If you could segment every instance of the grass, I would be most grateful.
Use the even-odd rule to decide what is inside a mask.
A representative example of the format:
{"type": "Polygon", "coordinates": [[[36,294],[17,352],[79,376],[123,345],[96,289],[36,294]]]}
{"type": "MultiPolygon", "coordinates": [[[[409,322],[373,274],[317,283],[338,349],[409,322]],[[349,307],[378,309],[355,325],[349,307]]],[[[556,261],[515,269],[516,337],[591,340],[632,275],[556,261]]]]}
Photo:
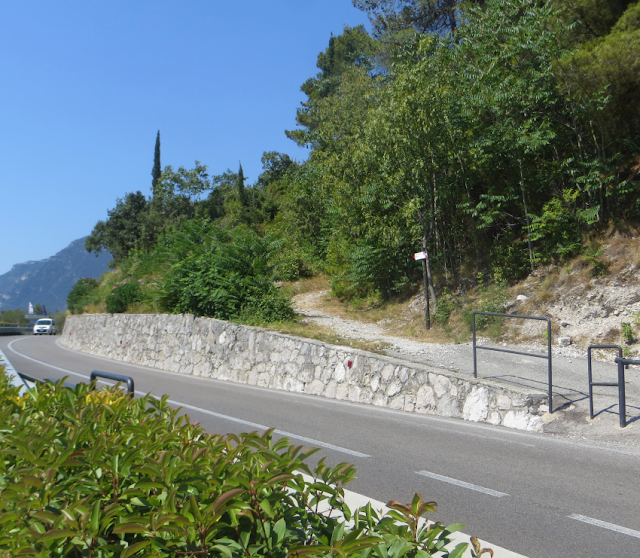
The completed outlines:
{"type": "Polygon", "coordinates": [[[360,350],[382,354],[389,346],[389,344],[377,341],[358,340],[338,335],[328,328],[323,327],[316,324],[304,322],[300,320],[292,320],[292,321],[273,323],[258,324],[257,327],[275,331],[285,334],[303,338],[312,339],[325,343],[349,347],[360,350]]]}

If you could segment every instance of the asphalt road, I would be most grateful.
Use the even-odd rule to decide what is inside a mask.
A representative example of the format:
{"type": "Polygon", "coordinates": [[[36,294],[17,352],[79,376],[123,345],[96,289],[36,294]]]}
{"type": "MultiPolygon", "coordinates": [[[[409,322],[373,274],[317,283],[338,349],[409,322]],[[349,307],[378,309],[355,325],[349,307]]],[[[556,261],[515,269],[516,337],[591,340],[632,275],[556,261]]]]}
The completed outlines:
{"type": "Polygon", "coordinates": [[[535,434],[457,420],[406,413],[368,406],[158,371],[69,351],[56,344],[57,337],[0,337],[0,346],[17,371],[41,378],[69,377],[70,382],[82,381],[95,369],[132,376],[138,393],[166,394],[210,432],[238,432],[274,427],[297,443],[320,446],[331,464],[346,461],[356,464],[359,478],[348,488],[376,499],[410,501],[414,491],[439,504],[437,514],[431,518],[445,523],[460,522],[468,526],[465,532],[532,558],[640,557],[640,454],[629,451],[603,448],[535,434]]]}

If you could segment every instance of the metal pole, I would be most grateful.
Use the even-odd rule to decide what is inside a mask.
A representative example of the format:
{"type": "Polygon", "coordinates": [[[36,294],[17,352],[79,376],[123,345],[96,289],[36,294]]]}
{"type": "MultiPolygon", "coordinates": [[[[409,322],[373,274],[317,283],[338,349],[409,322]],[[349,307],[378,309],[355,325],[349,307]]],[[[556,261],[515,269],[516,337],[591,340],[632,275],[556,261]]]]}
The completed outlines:
{"type": "Polygon", "coordinates": [[[620,425],[623,429],[626,425],[626,410],[625,387],[625,380],[624,365],[622,362],[618,362],[618,379],[619,401],[619,405],[620,425]]]}
{"type": "Polygon", "coordinates": [[[475,311],[472,315],[472,321],[473,343],[473,370],[474,378],[477,378],[477,366],[476,343],[476,315],[475,311]]]}
{"type": "MultiPolygon", "coordinates": [[[[425,317],[425,324],[426,330],[430,330],[430,310],[429,289],[427,271],[427,264],[426,259],[422,260],[423,274],[423,278],[425,297],[426,302],[425,317]]],[[[423,247],[426,254],[426,242],[423,247]]]]}
{"type": "Polygon", "coordinates": [[[590,418],[592,419],[594,418],[593,403],[593,395],[592,374],[592,370],[591,353],[592,347],[588,347],[588,378],[589,388],[590,410],[590,418]]]}
{"type": "Polygon", "coordinates": [[[552,393],[553,389],[552,370],[552,340],[551,323],[550,319],[547,319],[547,327],[548,349],[548,387],[549,409],[549,413],[553,413],[552,393]]]}

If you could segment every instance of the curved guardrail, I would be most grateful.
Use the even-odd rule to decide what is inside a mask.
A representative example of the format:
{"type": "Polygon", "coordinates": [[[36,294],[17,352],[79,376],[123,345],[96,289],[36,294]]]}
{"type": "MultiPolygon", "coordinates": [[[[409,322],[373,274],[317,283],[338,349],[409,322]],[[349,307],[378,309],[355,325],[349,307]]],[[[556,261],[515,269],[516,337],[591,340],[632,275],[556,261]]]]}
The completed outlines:
{"type": "Polygon", "coordinates": [[[18,326],[0,326],[0,335],[12,335],[33,334],[33,326],[26,326],[22,327],[18,326]]]}
{"type": "Polygon", "coordinates": [[[134,381],[131,377],[112,373],[94,370],[92,371],[90,376],[90,380],[93,381],[98,378],[103,378],[108,379],[113,381],[126,383],[128,392],[128,393],[132,398],[134,395],[134,381]]]}

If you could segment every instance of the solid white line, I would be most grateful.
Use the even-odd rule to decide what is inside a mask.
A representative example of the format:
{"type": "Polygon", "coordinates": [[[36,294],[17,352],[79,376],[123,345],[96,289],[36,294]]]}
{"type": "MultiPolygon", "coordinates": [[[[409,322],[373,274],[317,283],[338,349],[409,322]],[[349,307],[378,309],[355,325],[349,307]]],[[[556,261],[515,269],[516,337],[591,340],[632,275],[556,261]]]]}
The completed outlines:
{"type": "Polygon", "coordinates": [[[640,531],[638,531],[624,527],[611,523],[599,520],[578,514],[573,514],[568,516],[569,518],[589,524],[634,537],[640,539],[640,531]]]}
{"type": "Polygon", "coordinates": [[[462,487],[490,495],[496,497],[510,496],[508,494],[504,493],[480,486],[463,481],[426,471],[416,471],[417,474],[421,475],[462,487]]]}
{"type": "MultiPolygon", "coordinates": [[[[372,456],[359,452],[328,443],[317,440],[277,429],[274,432],[287,438],[291,438],[317,446],[348,454],[357,457],[368,458],[372,456]]],[[[168,403],[181,407],[190,409],[230,421],[246,425],[259,430],[267,430],[269,427],[241,419],[218,413],[177,401],[169,400],[168,403]]],[[[10,350],[21,357],[51,368],[89,380],[90,376],[85,375],[61,368],[55,366],[42,361],[37,360],[17,352],[11,345],[18,340],[14,340],[7,346],[10,350]]],[[[137,395],[145,396],[147,393],[136,390],[137,395]]],[[[106,383],[100,379],[99,383],[106,383]]]]}

